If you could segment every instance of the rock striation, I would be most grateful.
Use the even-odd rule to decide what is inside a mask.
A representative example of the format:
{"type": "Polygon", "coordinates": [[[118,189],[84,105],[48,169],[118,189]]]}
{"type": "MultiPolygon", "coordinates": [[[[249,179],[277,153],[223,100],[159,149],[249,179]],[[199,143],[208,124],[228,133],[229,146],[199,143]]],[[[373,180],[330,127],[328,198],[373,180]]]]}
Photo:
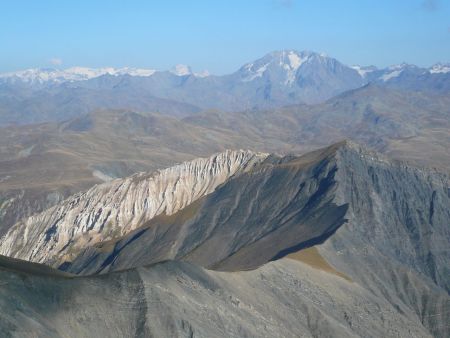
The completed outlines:
{"type": "Polygon", "coordinates": [[[44,212],[34,215],[12,227],[0,242],[0,254],[32,261],[50,264],[55,261],[70,260],[72,255],[80,249],[98,242],[106,241],[126,234],[142,225],[143,222],[161,214],[171,215],[200,198],[212,192],[218,186],[237,173],[245,171],[266,158],[268,154],[245,151],[226,151],[207,158],[201,158],[152,173],[139,173],[125,179],[119,179],[95,186],[87,191],[76,194],[44,212]]]}
{"type": "Polygon", "coordinates": [[[421,324],[413,310],[402,307],[399,312],[383,297],[379,297],[357,284],[291,259],[282,259],[252,271],[227,273],[212,271],[185,262],[170,262],[99,276],[72,278],[48,273],[39,275],[31,273],[27,266],[5,268],[0,259],[0,336],[5,337],[170,337],[386,337],[408,337],[421,338],[434,336],[421,324]]]}

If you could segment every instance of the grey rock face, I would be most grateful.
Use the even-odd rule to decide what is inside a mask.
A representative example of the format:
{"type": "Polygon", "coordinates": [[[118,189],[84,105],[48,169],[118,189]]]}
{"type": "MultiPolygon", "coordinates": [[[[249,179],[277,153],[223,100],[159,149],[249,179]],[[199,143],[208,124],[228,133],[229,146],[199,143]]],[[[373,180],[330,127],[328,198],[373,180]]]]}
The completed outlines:
{"type": "Polygon", "coordinates": [[[349,209],[347,215],[349,222],[332,237],[332,241],[337,243],[345,238],[344,251],[351,251],[354,244],[364,242],[367,247],[377,251],[385,257],[421,274],[449,292],[450,288],[450,252],[447,247],[450,240],[450,198],[448,191],[450,181],[447,175],[407,166],[402,163],[395,163],[376,153],[364,151],[357,148],[344,148],[339,154],[342,165],[338,171],[339,179],[339,200],[349,202],[349,209]]]}
{"type": "Polygon", "coordinates": [[[374,295],[359,285],[336,276],[313,268],[298,261],[283,259],[253,271],[229,273],[209,271],[186,263],[170,262],[148,267],[95,277],[71,278],[55,275],[39,276],[28,272],[28,267],[22,267],[11,270],[0,267],[0,303],[2,310],[0,317],[0,335],[7,337],[60,337],[64,336],[77,337],[99,336],[118,337],[165,337],[169,336],[186,337],[403,337],[432,337],[412,311],[399,312],[385,299],[374,295]],[[21,301],[17,303],[19,293],[21,301]]]}

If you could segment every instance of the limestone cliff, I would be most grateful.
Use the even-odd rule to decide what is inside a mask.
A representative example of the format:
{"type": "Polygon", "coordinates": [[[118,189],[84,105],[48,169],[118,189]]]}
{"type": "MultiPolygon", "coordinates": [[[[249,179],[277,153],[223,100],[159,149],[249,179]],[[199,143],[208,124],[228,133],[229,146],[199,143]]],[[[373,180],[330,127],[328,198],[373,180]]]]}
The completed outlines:
{"type": "Polygon", "coordinates": [[[161,214],[171,215],[199,198],[212,192],[218,186],[238,172],[247,170],[265,158],[267,154],[255,153],[248,151],[227,151],[208,158],[201,158],[152,173],[140,173],[125,179],[119,179],[93,187],[85,192],[79,193],[65,200],[61,203],[45,211],[16,224],[0,241],[0,254],[37,262],[50,263],[59,260],[70,259],[71,254],[83,247],[122,236],[139,227],[143,222],[161,214]]]}

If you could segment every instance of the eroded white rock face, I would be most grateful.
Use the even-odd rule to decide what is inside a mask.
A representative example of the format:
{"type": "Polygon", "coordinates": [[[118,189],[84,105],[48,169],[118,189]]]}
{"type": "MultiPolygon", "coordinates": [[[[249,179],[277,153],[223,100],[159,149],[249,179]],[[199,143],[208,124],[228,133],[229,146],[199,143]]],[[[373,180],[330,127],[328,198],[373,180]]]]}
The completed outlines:
{"type": "Polygon", "coordinates": [[[125,179],[119,179],[96,186],[85,192],[79,193],[51,208],[14,225],[0,241],[0,254],[31,261],[49,264],[70,259],[77,249],[85,245],[107,240],[123,235],[139,227],[146,221],[160,214],[173,214],[201,197],[214,191],[216,187],[238,172],[243,171],[266,158],[268,154],[239,151],[226,151],[208,158],[201,158],[152,173],[139,173],[125,179]]]}

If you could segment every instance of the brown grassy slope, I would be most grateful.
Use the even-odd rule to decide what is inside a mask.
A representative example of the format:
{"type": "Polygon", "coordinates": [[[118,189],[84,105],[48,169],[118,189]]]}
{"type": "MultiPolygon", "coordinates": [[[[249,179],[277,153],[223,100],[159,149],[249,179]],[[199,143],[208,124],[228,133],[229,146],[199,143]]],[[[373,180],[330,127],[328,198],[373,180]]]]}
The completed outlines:
{"type": "Polygon", "coordinates": [[[121,110],[99,111],[58,124],[42,124],[19,127],[2,128],[0,134],[0,233],[20,218],[41,210],[75,192],[86,189],[108,177],[123,177],[139,171],[151,171],[200,156],[205,156],[229,148],[245,148],[258,151],[286,153],[291,152],[299,153],[309,151],[348,138],[387,154],[392,158],[399,158],[423,166],[437,167],[443,171],[450,171],[450,97],[391,90],[371,85],[357,90],[347,92],[324,103],[312,106],[302,105],[264,111],[248,111],[236,113],[224,113],[213,110],[182,119],[155,114],[144,114],[121,110]]]}
{"type": "Polygon", "coordinates": [[[416,165],[436,167],[447,172],[450,167],[450,97],[446,95],[434,95],[417,92],[398,91],[370,85],[363,88],[347,92],[324,103],[312,106],[300,105],[264,111],[249,111],[224,115],[217,112],[211,112],[194,115],[183,120],[196,125],[233,129],[250,139],[263,138],[266,146],[277,141],[290,144],[303,150],[313,150],[347,138],[375,149],[392,157],[409,161],[416,165]]]}
{"type": "Polygon", "coordinates": [[[288,258],[300,261],[314,268],[330,273],[334,274],[343,278],[349,281],[352,281],[349,277],[342,273],[337,270],[328,263],[320,254],[316,247],[310,247],[290,254],[285,257],[288,258]]]}
{"type": "MultiPolygon", "coordinates": [[[[152,171],[201,156],[206,156],[228,149],[264,149],[264,142],[261,138],[249,139],[232,130],[218,129],[211,129],[186,123],[175,118],[156,114],[143,114],[127,111],[107,111],[103,110],[59,124],[45,124],[5,128],[0,133],[0,233],[19,219],[41,210],[78,191],[83,190],[110,177],[124,177],[139,171],[152,171]]],[[[279,148],[288,148],[288,144],[281,144],[279,148]]]]}

